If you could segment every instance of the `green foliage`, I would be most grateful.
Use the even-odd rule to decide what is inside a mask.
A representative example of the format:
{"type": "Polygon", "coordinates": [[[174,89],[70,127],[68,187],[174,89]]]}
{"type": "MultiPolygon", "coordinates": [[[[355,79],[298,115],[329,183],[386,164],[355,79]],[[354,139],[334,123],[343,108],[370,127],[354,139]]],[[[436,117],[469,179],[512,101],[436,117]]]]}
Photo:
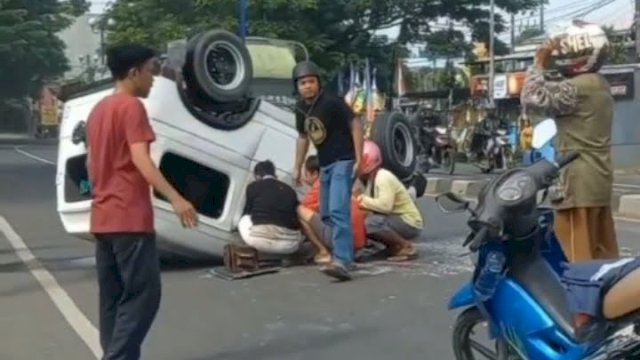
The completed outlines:
{"type": "Polygon", "coordinates": [[[538,27],[529,27],[525,29],[516,37],[515,41],[517,45],[525,41],[545,34],[543,30],[538,27]]]}
{"type": "Polygon", "coordinates": [[[55,34],[67,27],[73,22],[73,17],[87,11],[88,5],[84,0],[70,0],[66,1],[50,0],[0,0],[0,70],[0,99],[17,98],[33,94],[43,82],[56,78],[68,70],[68,62],[64,54],[65,45],[55,34]]]}
{"type": "MultiPolygon", "coordinates": [[[[403,52],[403,46],[409,43],[422,43],[436,36],[430,24],[437,18],[446,17],[473,30],[475,40],[488,41],[489,0],[443,1],[438,0],[262,0],[249,2],[249,34],[254,35],[300,41],[308,47],[313,59],[325,69],[330,77],[339,69],[355,59],[369,58],[377,66],[381,89],[391,84],[394,59],[403,52]],[[399,26],[400,32],[397,41],[391,44],[386,38],[376,35],[373,31],[387,29],[399,26]]],[[[108,39],[109,43],[141,42],[163,51],[168,41],[189,36],[204,30],[219,27],[236,32],[238,28],[239,0],[119,0],[112,8],[111,17],[116,20],[108,39]]],[[[496,0],[497,8],[522,11],[537,8],[540,0],[496,0]]],[[[467,51],[456,32],[456,42],[451,49],[440,42],[437,52],[451,55],[467,51]]],[[[497,15],[496,31],[504,31],[504,20],[497,15]]]]}
{"type": "Polygon", "coordinates": [[[615,35],[615,31],[613,26],[607,26],[603,28],[608,37],[610,42],[610,46],[609,51],[607,58],[607,64],[627,64],[633,62],[633,50],[627,48],[624,43],[619,42],[615,35]]]}

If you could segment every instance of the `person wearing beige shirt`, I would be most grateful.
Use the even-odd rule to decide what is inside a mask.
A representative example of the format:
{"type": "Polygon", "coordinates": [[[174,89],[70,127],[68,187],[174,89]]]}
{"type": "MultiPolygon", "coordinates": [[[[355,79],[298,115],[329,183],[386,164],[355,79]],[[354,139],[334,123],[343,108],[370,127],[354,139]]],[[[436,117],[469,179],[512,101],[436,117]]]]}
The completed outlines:
{"type": "Polygon", "coordinates": [[[411,195],[399,179],[391,172],[381,167],[382,161],[380,151],[377,145],[371,141],[365,141],[363,152],[363,160],[359,173],[360,180],[365,184],[364,193],[357,198],[361,206],[367,213],[365,224],[368,237],[386,245],[389,251],[391,261],[406,261],[416,259],[418,254],[414,244],[410,241],[420,236],[424,225],[422,215],[411,195]]]}
{"type": "Polygon", "coordinates": [[[607,80],[598,71],[605,60],[609,43],[605,33],[598,25],[575,21],[564,33],[551,39],[537,51],[535,65],[530,71],[521,95],[521,101],[528,109],[537,110],[555,118],[558,130],[555,146],[559,154],[565,156],[570,152],[578,152],[580,157],[562,170],[557,195],[551,199],[555,210],[555,232],[568,259],[573,262],[597,259],[611,259],[619,257],[619,253],[611,207],[613,178],[613,170],[611,154],[611,141],[614,103],[607,80]]]}

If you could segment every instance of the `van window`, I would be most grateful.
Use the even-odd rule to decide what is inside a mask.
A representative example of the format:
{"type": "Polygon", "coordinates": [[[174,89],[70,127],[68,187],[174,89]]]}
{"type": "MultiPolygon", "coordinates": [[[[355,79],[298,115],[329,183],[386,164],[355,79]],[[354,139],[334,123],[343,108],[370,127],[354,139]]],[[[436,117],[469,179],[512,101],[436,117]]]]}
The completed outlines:
{"type": "MultiPolygon", "coordinates": [[[[163,155],[161,159],[159,169],[167,179],[178,191],[186,199],[191,202],[199,213],[205,216],[216,219],[222,215],[230,184],[230,180],[228,176],[223,173],[173,153],[168,152],[163,155]]],[[[154,190],[154,197],[167,201],[160,193],[154,190]]]]}
{"type": "Polygon", "coordinates": [[[88,179],[88,172],[86,166],[86,154],[69,158],[66,163],[66,172],[64,182],[64,188],[65,202],[70,203],[86,201],[91,199],[90,187],[88,179]]]}

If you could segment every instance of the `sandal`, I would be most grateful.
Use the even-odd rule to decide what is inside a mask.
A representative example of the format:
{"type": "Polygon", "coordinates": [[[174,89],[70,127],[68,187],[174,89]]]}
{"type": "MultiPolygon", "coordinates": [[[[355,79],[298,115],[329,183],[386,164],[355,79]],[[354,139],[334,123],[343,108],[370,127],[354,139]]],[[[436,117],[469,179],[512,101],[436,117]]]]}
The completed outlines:
{"type": "Polygon", "coordinates": [[[318,254],[313,259],[316,264],[320,265],[324,265],[329,264],[332,262],[332,258],[331,254],[318,254]]]}
{"type": "Polygon", "coordinates": [[[410,249],[404,249],[400,251],[395,255],[387,258],[387,261],[396,262],[404,262],[416,260],[419,256],[419,255],[416,249],[412,248],[410,249]]]}

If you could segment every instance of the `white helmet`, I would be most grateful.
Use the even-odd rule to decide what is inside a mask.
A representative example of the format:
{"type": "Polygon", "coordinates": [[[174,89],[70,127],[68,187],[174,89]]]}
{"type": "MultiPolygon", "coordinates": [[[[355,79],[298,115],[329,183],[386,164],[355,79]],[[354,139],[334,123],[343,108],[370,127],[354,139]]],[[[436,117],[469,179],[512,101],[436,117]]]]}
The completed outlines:
{"type": "Polygon", "coordinates": [[[562,74],[570,76],[585,73],[599,71],[605,60],[609,49],[609,41],[603,29],[598,25],[578,20],[574,20],[571,25],[558,34],[551,39],[559,41],[559,46],[553,51],[552,56],[556,67],[562,74]]]}

